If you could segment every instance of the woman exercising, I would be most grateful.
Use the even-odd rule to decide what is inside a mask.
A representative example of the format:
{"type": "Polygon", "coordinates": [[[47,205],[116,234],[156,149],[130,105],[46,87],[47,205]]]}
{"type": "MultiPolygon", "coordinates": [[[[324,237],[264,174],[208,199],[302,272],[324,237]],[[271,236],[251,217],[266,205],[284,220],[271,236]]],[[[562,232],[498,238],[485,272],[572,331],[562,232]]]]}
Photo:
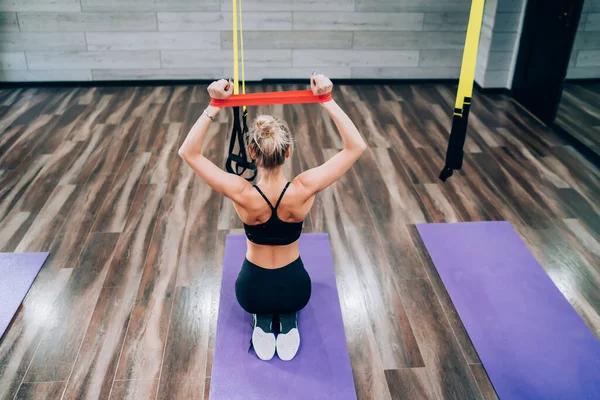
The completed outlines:
{"type": "MultiPolygon", "coordinates": [[[[191,129],[178,153],[201,179],[215,190],[232,200],[235,208],[244,225],[247,241],[247,254],[236,282],[236,297],[242,308],[253,316],[253,326],[252,343],[258,357],[265,361],[271,359],[276,351],[281,360],[291,360],[297,353],[300,342],[296,313],[306,306],[311,296],[311,280],[300,258],[298,240],[301,234],[303,222],[312,207],[315,195],[339,179],[355,162],[365,150],[366,144],[350,119],[333,99],[320,104],[326,109],[340,132],[344,145],[342,150],[322,165],[302,173],[289,182],[283,174],[283,165],[290,156],[293,148],[293,138],[285,122],[272,116],[260,115],[251,125],[248,140],[248,151],[258,166],[259,180],[257,185],[250,184],[244,178],[224,171],[202,155],[202,146],[210,124],[221,109],[209,105],[191,129]],[[279,333],[276,339],[273,325],[275,315],[279,321],[279,333]]],[[[226,99],[233,93],[233,86],[230,81],[220,80],[209,85],[208,90],[211,97],[217,99],[226,99]]],[[[333,85],[326,76],[313,74],[310,80],[311,88],[315,95],[323,95],[331,92],[333,85]]]]}

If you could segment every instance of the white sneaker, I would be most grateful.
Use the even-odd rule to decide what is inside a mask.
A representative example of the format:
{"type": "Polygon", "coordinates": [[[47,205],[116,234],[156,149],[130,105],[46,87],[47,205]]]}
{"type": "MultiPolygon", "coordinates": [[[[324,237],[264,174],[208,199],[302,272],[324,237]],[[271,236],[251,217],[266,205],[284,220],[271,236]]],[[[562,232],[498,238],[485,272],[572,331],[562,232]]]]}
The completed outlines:
{"type": "Polygon", "coordinates": [[[276,344],[278,357],[284,361],[289,361],[293,359],[299,350],[300,342],[300,337],[298,327],[297,313],[291,314],[283,314],[279,316],[280,322],[280,332],[277,337],[276,344]]]}
{"type": "Polygon", "coordinates": [[[252,345],[258,357],[262,360],[267,361],[273,358],[276,348],[276,341],[275,336],[272,330],[272,315],[259,315],[253,314],[253,325],[254,327],[252,337],[252,345]]]}

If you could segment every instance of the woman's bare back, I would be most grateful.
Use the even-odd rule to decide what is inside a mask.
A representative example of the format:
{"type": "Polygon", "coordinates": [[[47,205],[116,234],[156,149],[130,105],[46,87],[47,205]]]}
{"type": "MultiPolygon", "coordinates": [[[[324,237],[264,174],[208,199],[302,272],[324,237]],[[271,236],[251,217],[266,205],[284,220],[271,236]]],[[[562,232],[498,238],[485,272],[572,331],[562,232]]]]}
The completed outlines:
{"type": "MultiPolygon", "coordinates": [[[[273,269],[285,266],[296,260],[299,256],[299,250],[297,241],[288,245],[280,246],[260,245],[247,240],[247,257],[249,261],[264,268],[273,269]]],[[[303,188],[292,181],[281,200],[276,210],[278,218],[282,221],[291,223],[304,221],[311,209],[315,198],[314,194],[307,196],[307,192],[303,188]]],[[[243,223],[250,225],[259,225],[268,221],[271,217],[273,212],[270,206],[256,189],[250,186],[245,192],[238,203],[234,202],[234,207],[243,223]]],[[[268,186],[258,185],[271,204],[275,206],[287,182],[283,181],[268,186]]]]}

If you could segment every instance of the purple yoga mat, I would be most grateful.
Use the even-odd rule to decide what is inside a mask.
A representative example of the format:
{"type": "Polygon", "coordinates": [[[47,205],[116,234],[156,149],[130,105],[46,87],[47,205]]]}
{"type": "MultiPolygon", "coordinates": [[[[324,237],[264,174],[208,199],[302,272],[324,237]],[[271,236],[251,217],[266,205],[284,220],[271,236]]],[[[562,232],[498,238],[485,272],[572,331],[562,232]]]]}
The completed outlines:
{"type": "Polygon", "coordinates": [[[312,281],[312,295],[309,304],[299,313],[299,326],[301,337],[301,345],[297,355],[292,361],[284,362],[275,357],[267,362],[259,360],[253,351],[248,351],[252,332],[250,316],[238,305],[235,294],[235,282],[245,256],[246,244],[244,235],[228,235],[226,241],[223,274],[210,391],[210,400],[225,400],[306,399],[348,400],[357,399],[342,318],[328,236],[324,234],[305,234],[300,237],[300,253],[312,281]]]}
{"type": "Polygon", "coordinates": [[[557,288],[514,229],[508,222],[475,222],[473,223],[431,224],[417,225],[418,230],[498,395],[501,400],[525,399],[564,400],[570,399],[585,400],[600,399],[600,342],[557,288]]]}
{"type": "Polygon", "coordinates": [[[0,253],[0,338],[1,338],[26,295],[49,254],[50,253],[0,253]]]}

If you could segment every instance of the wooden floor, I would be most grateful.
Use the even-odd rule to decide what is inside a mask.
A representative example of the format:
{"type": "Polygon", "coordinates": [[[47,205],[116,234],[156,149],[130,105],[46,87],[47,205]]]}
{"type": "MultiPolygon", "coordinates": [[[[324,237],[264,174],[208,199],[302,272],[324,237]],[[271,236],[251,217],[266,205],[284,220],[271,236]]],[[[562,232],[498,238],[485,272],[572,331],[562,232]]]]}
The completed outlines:
{"type": "Polygon", "coordinates": [[[557,114],[556,123],[600,158],[600,83],[591,82],[579,83],[575,83],[565,82],[564,88],[557,114]]]}
{"type": "MultiPolygon", "coordinates": [[[[176,154],[179,145],[208,102],[205,87],[130,87],[126,88],[10,89],[0,90],[0,252],[49,251],[51,255],[0,345],[0,399],[197,399],[208,398],[225,236],[242,228],[231,205],[198,180],[176,154]]],[[[494,390],[413,225],[426,222],[508,220],[513,224],[552,279],[599,338],[600,325],[600,171],[503,95],[474,96],[464,169],[444,184],[437,179],[443,161],[456,88],[442,85],[336,86],[335,97],[356,123],[371,148],[342,180],[319,195],[306,224],[306,232],[326,232],[330,235],[348,345],[359,399],[496,399],[494,390]]],[[[291,175],[320,163],[343,145],[327,113],[317,105],[262,107],[250,110],[283,116],[294,129],[297,150],[287,171],[291,175]]],[[[231,113],[223,111],[209,130],[207,156],[223,166],[231,126],[231,113]]],[[[252,90],[281,89],[266,85],[252,90]]]]}

